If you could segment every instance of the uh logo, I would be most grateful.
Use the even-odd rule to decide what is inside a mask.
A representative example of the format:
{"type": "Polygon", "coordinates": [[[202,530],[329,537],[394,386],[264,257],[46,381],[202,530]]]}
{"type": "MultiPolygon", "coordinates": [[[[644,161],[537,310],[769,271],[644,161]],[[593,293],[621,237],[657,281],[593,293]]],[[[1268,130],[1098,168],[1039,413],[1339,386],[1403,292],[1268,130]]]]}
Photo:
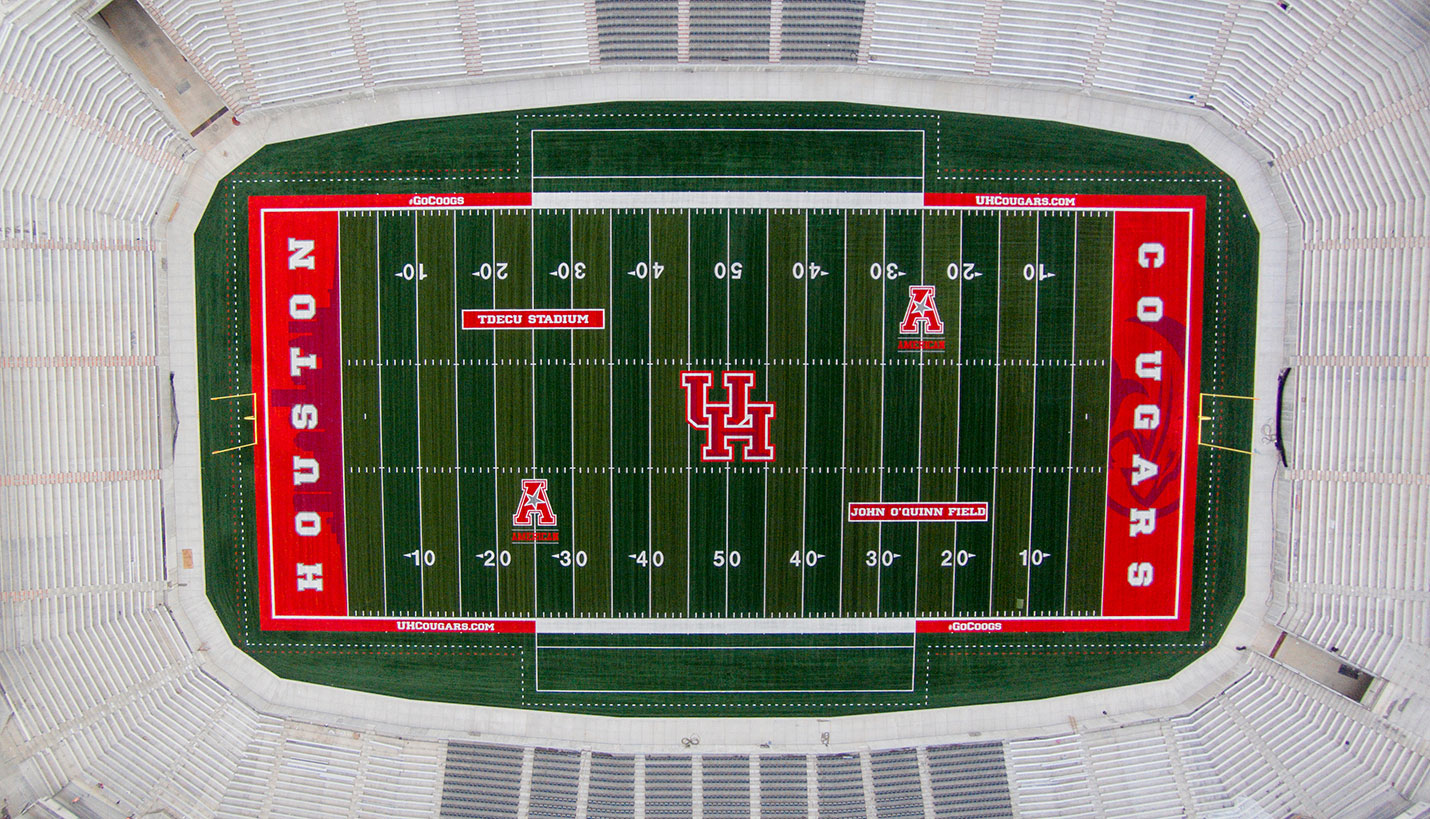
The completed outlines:
{"type": "Polygon", "coordinates": [[[683,371],[680,377],[686,400],[686,420],[691,428],[704,431],[706,435],[701,451],[701,460],[709,462],[728,462],[734,460],[733,443],[743,443],[743,460],[753,462],[767,462],[776,459],[771,437],[771,425],[776,413],[774,402],[756,402],[750,400],[755,385],[755,373],[751,371],[727,371],[722,374],[721,381],[727,395],[727,401],[723,403],[711,402],[709,392],[715,374],[710,371],[683,371]]]}

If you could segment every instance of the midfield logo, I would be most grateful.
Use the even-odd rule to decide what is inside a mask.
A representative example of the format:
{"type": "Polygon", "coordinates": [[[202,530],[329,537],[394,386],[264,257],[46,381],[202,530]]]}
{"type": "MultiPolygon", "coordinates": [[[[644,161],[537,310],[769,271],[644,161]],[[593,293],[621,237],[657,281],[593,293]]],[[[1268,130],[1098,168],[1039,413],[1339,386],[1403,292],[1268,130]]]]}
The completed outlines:
{"type": "Polygon", "coordinates": [[[899,329],[900,335],[917,335],[921,338],[914,339],[900,338],[898,345],[898,350],[945,350],[945,341],[941,338],[923,338],[924,335],[940,336],[944,331],[944,326],[935,303],[935,287],[926,285],[910,285],[909,290],[909,303],[899,329]]]}
{"type": "Polygon", "coordinates": [[[712,371],[686,371],[681,373],[681,385],[686,395],[686,420],[690,427],[707,432],[701,451],[701,460],[709,462],[728,462],[734,459],[732,442],[743,442],[743,460],[751,462],[766,462],[775,460],[775,451],[771,439],[771,425],[776,413],[774,402],[754,402],[750,400],[755,382],[755,373],[750,371],[730,371],[723,373],[721,380],[729,398],[726,403],[711,403],[707,395],[715,377],[712,371]]]}

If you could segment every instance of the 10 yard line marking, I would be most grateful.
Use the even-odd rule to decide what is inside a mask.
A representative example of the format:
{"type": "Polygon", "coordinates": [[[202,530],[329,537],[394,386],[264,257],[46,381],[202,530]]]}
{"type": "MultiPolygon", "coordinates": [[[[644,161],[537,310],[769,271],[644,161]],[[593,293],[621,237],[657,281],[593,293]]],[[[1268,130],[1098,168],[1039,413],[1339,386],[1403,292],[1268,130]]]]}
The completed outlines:
{"type": "MultiPolygon", "coordinates": [[[[427,614],[425,594],[425,559],[424,524],[422,512],[423,472],[419,467],[417,478],[418,489],[417,496],[418,509],[417,558],[419,573],[419,607],[423,615],[427,614]]],[[[420,467],[422,463],[420,393],[421,395],[421,368],[417,365],[414,369],[414,386],[416,414],[416,435],[417,463],[420,467]]],[[[414,348],[416,359],[420,361],[420,276],[414,272],[413,281],[414,313],[414,348]]],[[[418,245],[418,215],[415,210],[412,217],[413,235],[413,255],[414,269],[420,264],[420,253],[418,245]]]]}
{"type": "MultiPolygon", "coordinates": [[[[1028,537],[1025,554],[1025,590],[1024,605],[1020,613],[1025,614],[1031,611],[1031,587],[1034,545],[1033,535],[1034,531],[1033,525],[1035,504],[1034,489],[1036,484],[1035,473],[1030,470],[1029,479],[1028,537]]],[[[1033,354],[1034,361],[1038,361],[1038,331],[1040,295],[1042,272],[1040,262],[1041,212],[1035,218],[1034,279],[1033,354]]],[[[1037,368],[1035,364],[1033,371],[1031,438],[1029,457],[1029,466],[1036,465],[1037,409],[1037,368]]]]}
{"type": "Polygon", "coordinates": [[[843,253],[844,285],[841,289],[842,339],[841,365],[842,373],[842,406],[847,409],[841,413],[841,460],[840,475],[841,483],[840,524],[839,528],[840,536],[838,604],[838,611],[841,616],[845,613],[843,608],[845,552],[845,530],[848,525],[844,511],[848,502],[846,487],[847,423],[848,358],[847,354],[848,320],[848,288],[851,282],[849,269],[848,226],[848,210],[842,212],[843,224],[843,253]]]}
{"type": "MultiPolygon", "coordinates": [[[[1070,568],[1070,547],[1071,491],[1073,477],[1070,473],[1067,477],[1067,493],[1065,509],[1064,568],[1063,596],[1061,613],[1067,615],[1067,591],[1070,568]]],[[[1070,347],[1073,359],[1076,360],[1077,294],[1079,216],[1075,211],[1073,224],[1074,240],[1073,244],[1072,325],[1070,347]]],[[[1068,466],[1070,470],[1074,461],[1076,391],[1076,381],[1077,367],[1070,367],[1068,434],[1069,440],[1068,466]]]]}

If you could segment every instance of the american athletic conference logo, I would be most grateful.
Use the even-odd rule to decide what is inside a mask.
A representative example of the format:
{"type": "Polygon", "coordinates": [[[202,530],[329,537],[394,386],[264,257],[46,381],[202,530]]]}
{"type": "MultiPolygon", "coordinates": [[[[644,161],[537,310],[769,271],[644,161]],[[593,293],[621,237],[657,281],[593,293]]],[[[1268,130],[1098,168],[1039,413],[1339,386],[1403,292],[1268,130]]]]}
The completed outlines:
{"type": "Polygon", "coordinates": [[[683,371],[680,377],[686,400],[686,420],[690,427],[707,433],[701,451],[701,460],[709,462],[728,462],[734,459],[732,443],[743,442],[743,459],[752,462],[766,462],[775,460],[775,451],[771,437],[771,425],[776,413],[775,402],[756,402],[750,400],[754,387],[756,374],[751,371],[727,371],[722,374],[721,381],[727,393],[727,402],[719,403],[710,401],[708,393],[714,379],[713,371],[683,371]]]}

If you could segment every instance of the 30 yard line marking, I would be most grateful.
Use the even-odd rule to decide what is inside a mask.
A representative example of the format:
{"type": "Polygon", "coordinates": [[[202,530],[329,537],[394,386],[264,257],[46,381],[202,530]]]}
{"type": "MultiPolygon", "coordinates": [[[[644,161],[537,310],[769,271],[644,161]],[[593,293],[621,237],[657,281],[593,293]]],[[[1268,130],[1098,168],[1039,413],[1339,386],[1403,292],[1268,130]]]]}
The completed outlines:
{"type": "MultiPolygon", "coordinates": [[[[576,555],[580,545],[576,540],[574,520],[579,519],[577,508],[578,496],[574,488],[575,468],[568,472],[568,484],[570,495],[573,522],[569,549],[571,553],[571,612],[574,617],[577,613],[576,600],[576,555]]],[[[568,400],[570,427],[570,461],[573,468],[576,460],[575,451],[576,440],[575,423],[574,345],[575,337],[574,333],[568,333],[568,400]]],[[[574,239],[574,229],[575,215],[569,210],[566,215],[568,222],[568,262],[571,272],[571,277],[568,281],[568,308],[574,309],[574,292],[576,284],[575,270],[576,266],[574,239]]]]}
{"type": "MultiPolygon", "coordinates": [[[[919,379],[918,402],[916,492],[916,499],[922,502],[922,454],[924,387],[924,362],[926,354],[920,344],[918,373],[919,379]]],[[[915,532],[913,602],[912,613],[917,613],[919,606],[918,588],[921,565],[921,523],[915,523],[915,532]]],[[[919,238],[920,266],[920,284],[926,284],[928,280],[926,252],[927,240],[927,210],[923,208],[920,212],[920,234],[919,238]]],[[[920,340],[924,337],[925,324],[920,324],[920,340]]]]}
{"type": "MultiPolygon", "coordinates": [[[[885,375],[887,368],[883,363],[887,356],[887,301],[888,285],[887,210],[882,210],[881,215],[881,263],[882,275],[879,281],[881,299],[881,310],[879,315],[881,342],[879,358],[880,364],[880,402],[879,406],[880,446],[878,461],[881,467],[885,466],[885,439],[887,422],[885,384],[885,375]]],[[[882,576],[884,572],[884,524],[881,520],[877,525],[876,558],[876,603],[874,614],[878,615],[882,609],[882,576]]],[[[880,468],[878,475],[879,481],[878,497],[881,502],[886,502],[884,495],[884,469],[880,468]]]]}

